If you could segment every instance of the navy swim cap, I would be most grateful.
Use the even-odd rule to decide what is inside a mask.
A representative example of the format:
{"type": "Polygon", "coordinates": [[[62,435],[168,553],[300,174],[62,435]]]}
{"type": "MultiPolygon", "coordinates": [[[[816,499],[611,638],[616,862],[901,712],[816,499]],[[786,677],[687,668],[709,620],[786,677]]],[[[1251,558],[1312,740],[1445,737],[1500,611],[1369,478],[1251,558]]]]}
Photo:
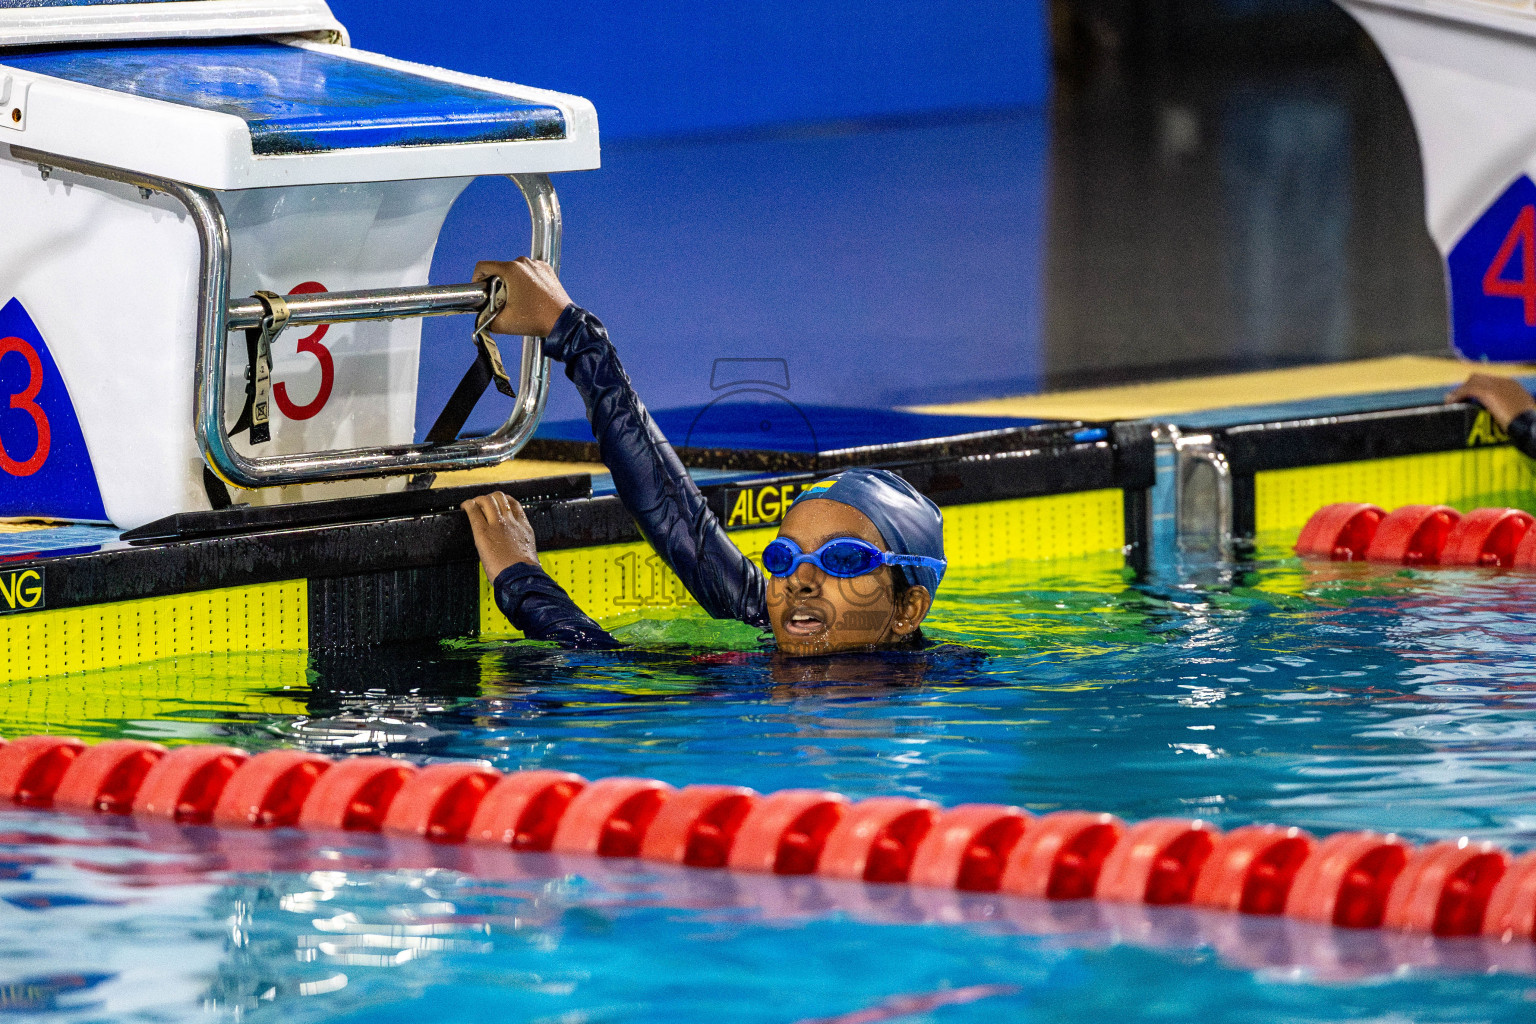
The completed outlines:
{"type": "MultiPolygon", "coordinates": [[[[892,553],[925,556],[943,560],[943,516],[937,505],[900,476],[885,470],[854,468],[811,485],[797,497],[792,505],[808,499],[824,499],[838,502],[856,509],[868,517],[878,530],[892,553]]],[[[932,594],[936,594],[941,575],[932,568],[920,566],[897,566],[911,584],[924,586],[932,594]]]]}

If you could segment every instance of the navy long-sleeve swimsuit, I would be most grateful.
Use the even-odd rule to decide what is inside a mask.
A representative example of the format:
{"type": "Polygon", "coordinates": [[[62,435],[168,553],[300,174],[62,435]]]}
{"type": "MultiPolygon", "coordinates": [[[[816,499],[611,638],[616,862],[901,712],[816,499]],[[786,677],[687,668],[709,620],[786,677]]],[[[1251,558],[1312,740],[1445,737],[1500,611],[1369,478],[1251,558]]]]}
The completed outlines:
{"type": "MultiPolygon", "coordinates": [[[[617,495],[647,540],[711,617],[736,619],[759,628],[768,628],[765,581],[761,570],[734,545],[632,387],[601,321],[575,305],[566,308],[542,346],[546,356],[561,363],[583,399],[601,458],[612,474],[617,495]]],[[[571,600],[561,587],[540,568],[517,563],[504,571],[494,581],[495,600],[514,626],[531,639],[547,640],[578,648],[604,648],[621,646],[571,600]]]]}

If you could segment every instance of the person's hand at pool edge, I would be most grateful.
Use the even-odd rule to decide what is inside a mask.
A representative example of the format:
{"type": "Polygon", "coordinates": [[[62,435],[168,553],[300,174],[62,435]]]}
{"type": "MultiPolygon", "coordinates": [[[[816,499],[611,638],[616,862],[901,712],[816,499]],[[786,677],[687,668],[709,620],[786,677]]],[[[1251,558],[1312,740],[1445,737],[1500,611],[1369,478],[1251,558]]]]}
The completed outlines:
{"type": "Polygon", "coordinates": [[[1473,372],[1469,379],[1446,396],[1446,403],[1470,401],[1480,404],[1506,433],[1515,448],[1527,457],[1536,459],[1536,401],[1518,381],[1507,377],[1473,372]]]}
{"type": "Polygon", "coordinates": [[[498,491],[462,502],[461,507],[468,517],[478,554],[490,583],[495,602],[512,625],[528,639],[555,642],[568,649],[611,649],[623,646],[576,605],[565,591],[543,569],[538,560],[534,531],[521,505],[511,496],[498,491]]]}
{"type": "Polygon", "coordinates": [[[1448,404],[1469,401],[1482,405],[1501,427],[1507,429],[1512,421],[1524,413],[1536,411],[1536,401],[1518,381],[1507,377],[1473,372],[1465,382],[1448,394],[1445,400],[1448,404]]]}
{"type": "Polygon", "coordinates": [[[477,282],[499,276],[506,287],[505,303],[490,325],[490,330],[496,334],[542,337],[550,335],[561,315],[573,303],[549,263],[525,257],[510,262],[482,261],[476,264],[473,280],[477,282]]]}
{"type": "Polygon", "coordinates": [[[522,564],[540,568],[534,532],[520,503],[503,492],[497,491],[464,501],[460,507],[467,513],[477,550],[488,578],[494,583],[503,571],[515,564],[522,564]]]}

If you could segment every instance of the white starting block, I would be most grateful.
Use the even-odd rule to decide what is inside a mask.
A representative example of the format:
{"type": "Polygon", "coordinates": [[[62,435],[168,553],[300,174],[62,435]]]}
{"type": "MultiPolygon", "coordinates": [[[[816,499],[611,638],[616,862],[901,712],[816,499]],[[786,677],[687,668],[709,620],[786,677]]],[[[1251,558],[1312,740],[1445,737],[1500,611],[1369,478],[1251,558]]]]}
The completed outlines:
{"type": "Polygon", "coordinates": [[[1423,162],[1428,230],[1446,259],[1451,309],[1451,340],[1458,352],[1470,358],[1520,362],[1536,359],[1536,125],[1536,0],[1337,0],[1368,31],[1385,55],[1407,100],[1418,134],[1423,162]]]}
{"type": "Polygon", "coordinates": [[[486,285],[425,286],[438,234],[452,202],[476,175],[510,175],[527,200],[533,222],[531,255],[559,264],[560,213],[547,173],[598,167],[597,116],[584,99],[411,64],[351,49],[324,0],[0,0],[0,515],[108,521],[126,529],[221,501],[225,483],[253,490],[243,500],[294,500],[309,483],[398,477],[493,465],[514,456],[535,429],[547,396],[548,366],[532,338],[503,374],[494,342],[465,326],[468,402],[491,380],[516,397],[507,423],[487,437],[461,440],[448,413],[424,443],[413,443],[421,316],[494,313],[501,295],[486,285]]]}

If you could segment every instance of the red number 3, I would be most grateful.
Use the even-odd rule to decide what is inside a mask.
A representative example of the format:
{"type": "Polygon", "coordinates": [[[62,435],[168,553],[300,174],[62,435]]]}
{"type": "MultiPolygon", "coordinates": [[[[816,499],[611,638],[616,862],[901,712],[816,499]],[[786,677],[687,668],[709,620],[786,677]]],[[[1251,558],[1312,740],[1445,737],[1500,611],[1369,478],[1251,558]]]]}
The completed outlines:
{"type": "MultiPolygon", "coordinates": [[[[285,383],[277,382],[273,389],[273,398],[280,411],[288,418],[294,420],[310,419],[321,411],[330,397],[334,382],[334,363],[332,355],[320,342],[328,332],[329,325],[323,324],[297,342],[297,352],[312,354],[319,362],[321,373],[321,381],[315,398],[305,405],[299,405],[290,400],[285,383]]],[[[320,293],[327,290],[325,286],[317,281],[303,282],[290,290],[289,295],[320,293]]]]}
{"type": "Polygon", "coordinates": [[[0,469],[13,476],[20,477],[30,476],[40,470],[48,458],[51,441],[51,430],[48,418],[35,401],[41,390],[44,380],[43,366],[37,351],[30,344],[18,337],[0,338],[0,360],[12,352],[22,355],[28,365],[30,374],[26,389],[9,397],[9,408],[25,411],[33,419],[37,434],[36,449],[26,462],[16,462],[0,444],[0,469]]]}

